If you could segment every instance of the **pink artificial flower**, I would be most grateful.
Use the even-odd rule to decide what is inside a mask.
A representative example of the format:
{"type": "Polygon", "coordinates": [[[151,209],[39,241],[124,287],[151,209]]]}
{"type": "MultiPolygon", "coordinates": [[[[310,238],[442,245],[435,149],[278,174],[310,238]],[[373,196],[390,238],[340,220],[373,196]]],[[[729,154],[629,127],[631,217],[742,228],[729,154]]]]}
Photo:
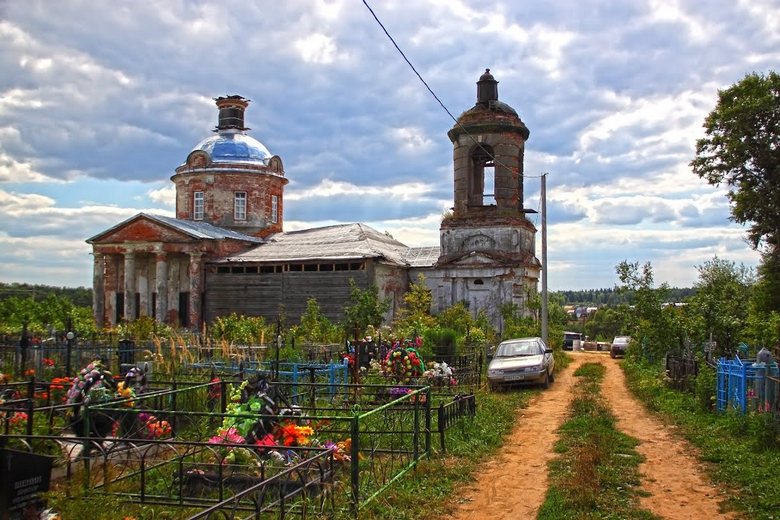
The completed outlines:
{"type": "Polygon", "coordinates": [[[245,441],[244,437],[241,436],[233,426],[226,431],[222,429],[218,430],[218,435],[213,437],[209,439],[208,443],[213,444],[221,444],[225,443],[230,444],[243,444],[245,441]]]}

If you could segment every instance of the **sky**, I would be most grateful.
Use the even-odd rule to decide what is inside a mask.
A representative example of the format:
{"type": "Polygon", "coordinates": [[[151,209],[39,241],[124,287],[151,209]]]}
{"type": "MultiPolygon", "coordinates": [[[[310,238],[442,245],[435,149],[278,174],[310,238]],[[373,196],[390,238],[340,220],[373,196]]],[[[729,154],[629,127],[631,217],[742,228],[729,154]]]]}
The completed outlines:
{"type": "MultiPolygon", "coordinates": [[[[745,228],[730,221],[726,187],[710,186],[689,168],[705,117],[716,105],[718,92],[752,73],[779,69],[780,51],[780,0],[665,1],[562,0],[553,2],[451,0],[367,1],[381,22],[442,104],[431,95],[360,0],[267,0],[245,1],[151,0],[0,0],[0,280],[74,287],[92,285],[91,249],[85,240],[141,211],[173,216],[174,192],[170,177],[200,140],[210,135],[218,119],[213,97],[237,94],[253,100],[245,114],[249,133],[282,159],[289,183],[284,193],[286,231],[340,223],[363,222],[411,246],[438,245],[441,216],[453,205],[452,146],[446,134],[457,117],[476,102],[476,82],[487,67],[499,82],[499,99],[513,107],[530,130],[525,153],[525,207],[540,209],[540,175],[547,173],[548,286],[552,290],[614,287],[618,282],[614,267],[623,260],[652,264],[656,282],[684,288],[697,282],[698,267],[715,256],[754,267],[760,258],[745,241],[745,228]]],[[[541,231],[535,249],[541,259],[541,231]]],[[[530,217],[541,230],[539,214],[530,217]]]]}

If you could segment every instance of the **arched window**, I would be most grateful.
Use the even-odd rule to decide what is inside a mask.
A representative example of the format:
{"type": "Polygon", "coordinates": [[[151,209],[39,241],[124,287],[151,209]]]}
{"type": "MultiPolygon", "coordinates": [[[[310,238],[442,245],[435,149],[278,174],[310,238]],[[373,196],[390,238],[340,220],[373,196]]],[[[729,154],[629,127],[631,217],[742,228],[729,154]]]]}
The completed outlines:
{"type": "Polygon", "coordinates": [[[471,154],[471,169],[469,183],[469,206],[482,206],[495,204],[495,164],[493,158],[493,151],[491,147],[487,145],[482,145],[475,147],[471,154]]]}

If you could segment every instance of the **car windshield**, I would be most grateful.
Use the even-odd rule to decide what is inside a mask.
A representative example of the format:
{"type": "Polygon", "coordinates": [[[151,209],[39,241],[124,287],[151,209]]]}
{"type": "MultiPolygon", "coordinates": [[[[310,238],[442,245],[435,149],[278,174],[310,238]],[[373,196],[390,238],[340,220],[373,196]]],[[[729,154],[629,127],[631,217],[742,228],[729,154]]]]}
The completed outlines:
{"type": "Polygon", "coordinates": [[[613,340],[613,344],[628,344],[630,339],[629,337],[617,337],[613,340]]]}
{"type": "Polygon", "coordinates": [[[496,353],[496,357],[504,357],[527,356],[538,355],[542,353],[539,344],[535,341],[521,341],[519,342],[509,342],[500,344],[496,353]]]}

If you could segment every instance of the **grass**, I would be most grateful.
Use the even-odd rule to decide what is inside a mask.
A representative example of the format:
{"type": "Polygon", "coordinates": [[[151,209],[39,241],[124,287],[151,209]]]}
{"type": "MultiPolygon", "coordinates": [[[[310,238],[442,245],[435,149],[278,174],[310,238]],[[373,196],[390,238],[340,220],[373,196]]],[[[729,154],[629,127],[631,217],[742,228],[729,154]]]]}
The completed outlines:
{"type": "MultiPolygon", "coordinates": [[[[453,509],[452,497],[457,495],[463,487],[471,484],[485,461],[496,454],[516,422],[518,410],[525,407],[538,390],[524,390],[495,393],[481,390],[477,392],[477,416],[472,419],[464,419],[447,432],[447,453],[438,452],[438,444],[434,438],[432,456],[421,461],[413,472],[400,480],[360,511],[360,520],[385,520],[389,518],[396,520],[431,520],[447,517],[453,509]]],[[[100,520],[102,511],[107,514],[106,518],[117,518],[117,511],[122,511],[121,519],[124,515],[138,519],[165,518],[176,519],[188,516],[180,509],[173,509],[161,514],[158,508],[117,502],[115,507],[101,508],[93,518],[100,520]],[[156,508],[158,516],[154,514],[156,508]]],[[[81,500],[56,501],[57,509],[68,512],[63,518],[70,518],[69,514],[84,510],[85,505],[81,500]]],[[[556,373],[562,370],[570,363],[570,357],[556,348],[556,373]]],[[[337,519],[353,518],[351,514],[337,505],[337,519]]],[[[342,488],[343,494],[348,492],[347,488],[342,488]]],[[[337,503],[341,502],[341,497],[337,497],[337,503]]]]}
{"type": "Polygon", "coordinates": [[[638,466],[642,459],[635,449],[637,441],[617,430],[615,418],[600,395],[600,385],[606,369],[601,363],[585,363],[573,374],[581,378],[576,384],[567,419],[558,430],[559,438],[555,445],[555,450],[559,455],[549,464],[550,486],[538,516],[539,520],[578,519],[649,519],[656,518],[650,512],[638,508],[639,482],[638,466]]]}
{"type": "Polygon", "coordinates": [[[401,480],[362,510],[360,514],[361,520],[384,520],[390,518],[397,520],[429,520],[447,517],[453,506],[452,497],[458,493],[460,487],[467,486],[473,480],[472,475],[477,473],[483,462],[498,450],[513,427],[519,409],[526,406],[534,391],[523,390],[498,393],[479,391],[477,395],[477,415],[473,420],[464,419],[447,432],[447,453],[437,453],[420,463],[412,476],[401,480]]]}
{"type": "Polygon", "coordinates": [[[780,452],[777,423],[773,423],[769,414],[751,414],[743,416],[732,413],[717,413],[703,408],[695,396],[670,389],[664,385],[662,367],[645,365],[628,358],[622,363],[630,389],[652,410],[660,414],[665,421],[676,425],[683,436],[698,449],[700,458],[708,463],[708,471],[713,480],[730,490],[728,498],[728,506],[744,513],[751,519],[780,519],[780,452]]]}

